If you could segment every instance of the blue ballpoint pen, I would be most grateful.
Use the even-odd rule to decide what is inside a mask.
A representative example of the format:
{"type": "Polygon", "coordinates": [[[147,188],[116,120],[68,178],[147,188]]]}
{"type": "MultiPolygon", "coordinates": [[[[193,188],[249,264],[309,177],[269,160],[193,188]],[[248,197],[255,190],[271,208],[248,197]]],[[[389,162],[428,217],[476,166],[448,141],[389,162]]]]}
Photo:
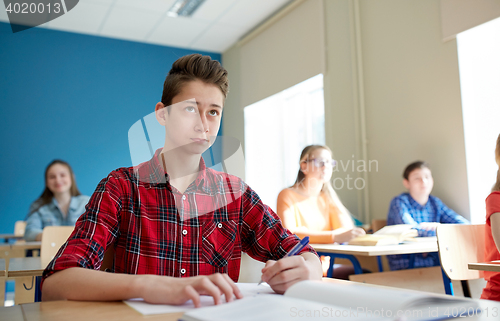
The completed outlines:
{"type": "MultiPolygon", "coordinates": [[[[308,245],[309,241],[309,238],[310,237],[306,236],[291,250],[284,256],[287,257],[293,256],[299,253],[304,247],[308,245]]],[[[262,278],[261,281],[257,284],[259,285],[263,283],[262,278]]]]}

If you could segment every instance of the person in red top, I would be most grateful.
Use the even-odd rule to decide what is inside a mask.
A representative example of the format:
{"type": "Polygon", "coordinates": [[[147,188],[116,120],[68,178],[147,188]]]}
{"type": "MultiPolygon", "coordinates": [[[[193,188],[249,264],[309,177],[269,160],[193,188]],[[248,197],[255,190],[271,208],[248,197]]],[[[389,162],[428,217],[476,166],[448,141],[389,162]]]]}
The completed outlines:
{"type": "MultiPolygon", "coordinates": [[[[488,261],[500,260],[500,134],[497,139],[495,154],[496,158],[496,162],[499,167],[497,174],[497,179],[490,195],[486,199],[486,217],[485,240],[485,260],[488,261]]],[[[481,299],[500,301],[500,273],[485,271],[484,273],[484,277],[487,282],[486,286],[483,290],[481,297],[481,299]]]]}
{"type": "Polygon", "coordinates": [[[116,169],[99,183],[73,233],[44,271],[42,282],[42,300],[118,300],[141,298],[150,303],[181,304],[191,299],[196,306],[200,306],[200,295],[212,296],[216,305],[220,303],[222,293],[227,301],[243,297],[235,283],[239,276],[241,250],[266,264],[262,271],[262,280],[268,283],[276,292],[281,293],[297,282],[309,279],[320,280],[322,275],[320,260],[310,245],[294,257],[284,257],[299,241],[298,237],[283,227],[277,215],[261,201],[257,194],[239,178],[207,168],[201,156],[214,142],[220,125],[223,107],[228,88],[227,71],[209,57],[194,54],[177,59],[165,80],[162,99],[155,107],[156,120],[165,127],[165,143],[163,148],[157,150],[151,160],[134,167],[116,169]],[[113,273],[107,273],[99,270],[108,247],[115,249],[113,273]]]}

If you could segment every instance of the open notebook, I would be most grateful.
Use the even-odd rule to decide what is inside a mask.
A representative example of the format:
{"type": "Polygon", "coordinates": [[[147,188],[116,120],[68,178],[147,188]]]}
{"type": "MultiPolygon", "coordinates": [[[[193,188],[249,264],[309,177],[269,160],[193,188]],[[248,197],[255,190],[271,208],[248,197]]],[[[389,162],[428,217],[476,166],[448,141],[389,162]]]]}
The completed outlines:
{"type": "MultiPolygon", "coordinates": [[[[143,315],[147,315],[171,313],[183,312],[195,309],[194,303],[190,300],[181,305],[174,305],[152,304],[147,303],[142,299],[131,299],[123,301],[128,305],[143,315]]],[[[265,283],[259,286],[255,283],[236,283],[245,298],[253,297],[259,295],[265,294],[279,296],[265,283]]],[[[214,302],[212,296],[200,296],[201,307],[207,307],[214,306],[214,302]]]]}
{"type": "Polygon", "coordinates": [[[365,285],[353,282],[342,284],[334,284],[316,281],[302,281],[289,288],[283,296],[265,294],[253,296],[222,305],[190,310],[184,314],[181,320],[186,321],[219,321],[232,320],[236,321],[265,320],[295,320],[305,318],[319,318],[349,320],[389,320],[402,321],[441,320],[456,317],[458,311],[469,311],[469,315],[474,316],[478,313],[477,302],[470,299],[460,299],[429,294],[420,292],[365,285]]]}
{"type": "Polygon", "coordinates": [[[382,245],[395,245],[401,243],[405,241],[414,240],[418,236],[418,232],[415,228],[414,230],[412,225],[406,224],[400,224],[394,225],[386,226],[376,232],[372,234],[368,234],[356,237],[348,242],[349,245],[361,245],[365,246],[382,245]]]}

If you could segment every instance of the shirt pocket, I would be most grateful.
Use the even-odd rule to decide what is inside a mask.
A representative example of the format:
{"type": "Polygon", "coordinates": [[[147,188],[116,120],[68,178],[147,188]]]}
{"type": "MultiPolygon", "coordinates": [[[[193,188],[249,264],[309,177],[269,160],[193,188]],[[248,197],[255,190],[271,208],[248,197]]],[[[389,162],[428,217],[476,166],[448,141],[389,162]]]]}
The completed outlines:
{"type": "Polygon", "coordinates": [[[50,226],[59,225],[56,219],[52,217],[42,217],[42,225],[43,227],[50,226]]]}
{"type": "Polygon", "coordinates": [[[203,223],[202,240],[202,257],[205,262],[216,267],[223,267],[227,266],[229,260],[231,259],[235,245],[235,241],[237,233],[237,223],[234,221],[223,221],[219,222],[213,221],[203,223]]]}

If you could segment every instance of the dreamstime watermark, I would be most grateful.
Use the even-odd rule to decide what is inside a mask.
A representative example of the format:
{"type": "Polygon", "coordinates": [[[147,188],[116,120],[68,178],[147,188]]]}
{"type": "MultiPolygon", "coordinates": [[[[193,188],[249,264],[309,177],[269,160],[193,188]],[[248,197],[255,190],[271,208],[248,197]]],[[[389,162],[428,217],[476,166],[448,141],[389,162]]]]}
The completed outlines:
{"type": "Polygon", "coordinates": [[[14,33],[26,30],[40,25],[60,17],[70,11],[78,4],[79,0],[4,0],[5,10],[8,16],[12,31],[14,33]]]}

